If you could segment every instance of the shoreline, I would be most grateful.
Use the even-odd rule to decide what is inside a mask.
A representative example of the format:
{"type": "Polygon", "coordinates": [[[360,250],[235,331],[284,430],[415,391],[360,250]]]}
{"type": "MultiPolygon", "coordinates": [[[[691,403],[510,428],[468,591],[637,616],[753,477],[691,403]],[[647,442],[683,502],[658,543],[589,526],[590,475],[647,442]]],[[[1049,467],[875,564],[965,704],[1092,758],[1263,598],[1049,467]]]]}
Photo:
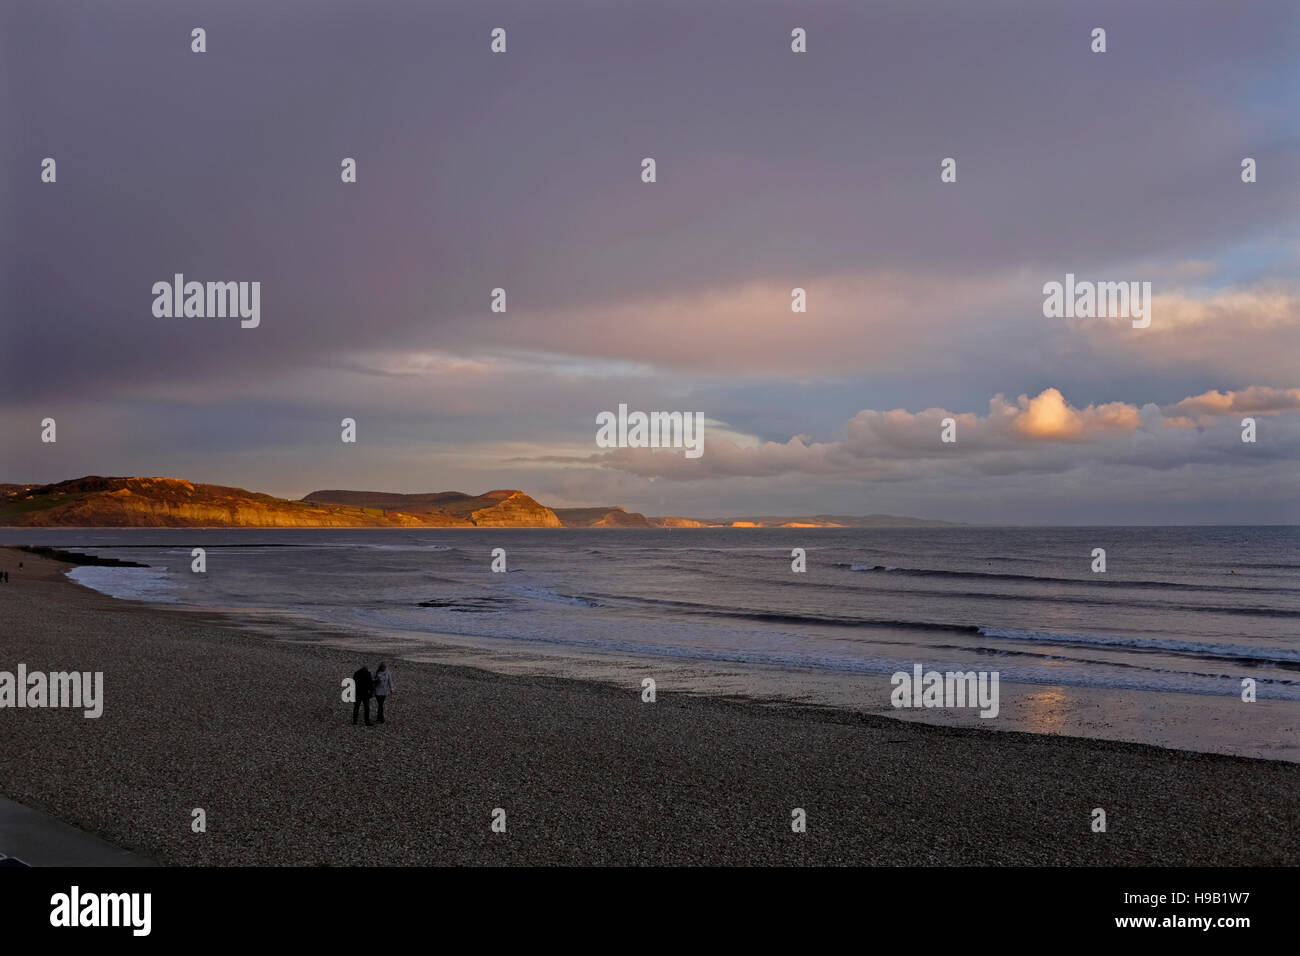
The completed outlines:
{"type": "MultiPolygon", "coordinates": [[[[211,607],[142,596],[121,599],[143,608],[158,607],[206,616],[210,620],[280,641],[323,645],[368,654],[378,647],[403,662],[467,666],[498,674],[544,676],[622,686],[648,676],[678,692],[771,705],[804,704],[910,722],[1148,744],[1174,750],[1300,762],[1300,702],[1263,698],[1246,705],[1236,696],[1103,686],[1073,681],[1030,683],[1003,679],[1000,683],[1000,710],[996,719],[984,720],[971,710],[940,708],[895,709],[891,704],[891,673],[763,664],[725,659],[658,655],[447,632],[411,631],[316,621],[286,610],[211,607]]],[[[75,584],[97,591],[95,585],[72,575],[75,584]]],[[[84,564],[105,564],[116,560],[90,557],[84,564]]]]}
{"type": "Polygon", "coordinates": [[[935,725],[826,707],[680,693],[661,682],[655,704],[642,703],[636,680],[624,687],[572,678],[501,674],[459,664],[401,662],[388,725],[352,727],[338,684],[363,662],[372,667],[384,644],[366,653],[266,634],[212,612],[160,608],[112,599],[63,578],[67,565],[0,548],[0,568],[11,570],[10,585],[1,585],[0,668],[104,670],[105,711],[97,721],[66,710],[0,709],[0,793],[158,862],[183,865],[521,863],[1296,865],[1300,860],[1300,765],[1074,737],[935,725]],[[791,832],[791,809],[807,809],[808,832],[791,832]],[[491,814],[499,806],[507,811],[507,833],[492,833],[491,814]],[[1107,833],[1090,831],[1095,806],[1108,812],[1107,833]],[[191,812],[203,807],[208,832],[191,832],[191,812]]]}

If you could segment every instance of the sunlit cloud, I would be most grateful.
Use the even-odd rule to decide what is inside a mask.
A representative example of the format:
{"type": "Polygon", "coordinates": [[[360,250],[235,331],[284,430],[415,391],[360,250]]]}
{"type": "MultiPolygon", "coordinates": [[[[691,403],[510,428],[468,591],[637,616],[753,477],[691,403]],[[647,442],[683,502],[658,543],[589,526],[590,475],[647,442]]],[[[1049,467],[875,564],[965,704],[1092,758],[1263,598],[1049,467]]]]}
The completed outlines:
{"type": "Polygon", "coordinates": [[[928,473],[1060,472],[1091,462],[1106,461],[1165,469],[1200,460],[1220,449],[1193,436],[1176,436],[1191,411],[1203,427],[1246,411],[1274,414],[1300,410],[1300,391],[1253,387],[1237,393],[1211,393],[1190,397],[1165,409],[1120,402],[1075,407],[1057,388],[1046,388],[1034,397],[1022,394],[1012,402],[1000,395],[990,398],[988,415],[934,408],[915,412],[903,410],[861,410],[845,425],[843,441],[813,442],[798,436],[784,442],[751,442],[741,445],[727,438],[706,437],[706,454],[695,462],[666,450],[626,448],[574,457],[553,456],[550,463],[598,465],[640,475],[690,481],[722,476],[771,477],[790,474],[823,475],[857,474],[877,480],[904,480],[928,473]],[[940,435],[947,421],[954,423],[956,442],[944,443],[940,435]]]}

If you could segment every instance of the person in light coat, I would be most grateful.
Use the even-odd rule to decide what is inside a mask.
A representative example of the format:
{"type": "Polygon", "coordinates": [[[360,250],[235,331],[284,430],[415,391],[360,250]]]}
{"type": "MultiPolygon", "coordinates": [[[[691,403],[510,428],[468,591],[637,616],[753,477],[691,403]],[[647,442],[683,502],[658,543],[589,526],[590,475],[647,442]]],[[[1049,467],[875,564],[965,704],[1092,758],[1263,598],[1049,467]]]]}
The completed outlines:
{"type": "Polygon", "coordinates": [[[386,662],[380,662],[374,675],[374,693],[377,701],[378,709],[377,720],[381,723],[385,722],[384,711],[385,698],[394,691],[395,685],[392,674],[386,662]]]}

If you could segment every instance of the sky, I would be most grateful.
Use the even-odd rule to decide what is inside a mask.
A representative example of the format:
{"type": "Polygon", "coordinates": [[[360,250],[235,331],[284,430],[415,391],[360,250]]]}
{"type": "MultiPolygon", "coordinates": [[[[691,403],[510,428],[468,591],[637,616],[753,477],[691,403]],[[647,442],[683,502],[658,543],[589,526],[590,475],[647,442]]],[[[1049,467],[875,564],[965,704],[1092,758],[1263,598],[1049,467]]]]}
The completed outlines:
{"type": "Polygon", "coordinates": [[[1300,7],[1291,0],[1227,2],[676,2],[396,2],[47,2],[0,10],[0,244],[0,482],[50,482],[88,474],[170,476],[294,497],[325,487],[410,492],[520,488],[551,506],[619,505],[653,515],[900,514],[978,523],[1300,523],[1300,7]],[[154,316],[152,286],[178,273],[193,281],[260,281],[260,325],[242,329],[238,319],[154,316]],[[1082,280],[1151,282],[1151,325],[1136,329],[1128,317],[1046,318],[1043,286],[1070,273],[1082,280]],[[597,415],[617,408],[702,414],[705,452],[597,446],[597,415]],[[490,311],[492,289],[506,289],[507,312],[490,311]],[[807,31],[807,53],[791,52],[793,28],[807,31]],[[791,312],[792,288],[806,290],[807,312],[791,312]],[[1242,183],[1242,158],[1256,160],[1257,182],[1242,183]],[[956,159],[956,182],[941,182],[940,162],[956,159]],[[341,181],[343,158],[356,159],[356,183],[341,181]],[[206,30],[206,53],[192,52],[192,28],[206,30]],[[489,49],[495,27],[506,30],[506,53],[489,49]],[[57,442],[42,442],[43,419],[56,419],[57,442]],[[1095,27],[1106,29],[1106,53],[1091,52],[1095,27]],[[347,417],[357,421],[355,444],[339,440],[347,417]],[[42,182],[43,158],[56,159],[56,182],[42,182]],[[642,182],[643,158],[656,160],[656,182],[642,182]],[[1255,419],[1255,442],[1242,442],[1244,417],[1255,419]]]}

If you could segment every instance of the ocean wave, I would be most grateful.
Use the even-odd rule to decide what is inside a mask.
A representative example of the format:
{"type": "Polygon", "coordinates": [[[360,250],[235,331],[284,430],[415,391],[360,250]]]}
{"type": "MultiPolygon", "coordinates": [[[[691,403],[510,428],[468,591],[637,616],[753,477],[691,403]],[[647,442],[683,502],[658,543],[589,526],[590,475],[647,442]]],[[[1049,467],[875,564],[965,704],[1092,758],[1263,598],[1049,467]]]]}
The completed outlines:
{"type": "MultiPolygon", "coordinates": [[[[970,600],[1016,604],[1030,603],[1087,605],[1096,606],[1099,602],[1094,595],[1068,596],[1055,593],[1005,593],[981,591],[934,590],[913,587],[896,589],[883,587],[877,591],[883,593],[933,597],[942,600],[970,600]]],[[[1108,608],[1143,608],[1152,610],[1285,618],[1300,618],[1300,611],[1282,608],[1232,606],[1224,605],[1154,601],[1123,600],[1113,597],[1107,603],[1108,608]]],[[[778,586],[785,585],[807,588],[806,584],[795,582],[775,582],[778,586]]]]}
{"type": "Polygon", "coordinates": [[[84,586],[118,599],[170,603],[179,601],[178,593],[183,588],[167,574],[166,568],[153,567],[141,568],[129,568],[94,566],[78,566],[66,572],[67,577],[84,586]]]}
{"type": "Polygon", "coordinates": [[[999,639],[1028,641],[1042,643],[1075,644],[1159,651],[1175,654],[1235,660],[1246,662],[1282,664],[1300,664],[1300,651],[1283,648],[1265,647],[1128,637],[1108,635],[1078,634],[1065,634],[980,626],[976,629],[980,635],[999,639]]]}
{"type": "MultiPolygon", "coordinates": [[[[519,633],[458,632],[472,638],[504,641],[507,646],[549,645],[595,654],[630,654],[689,662],[709,662],[832,671],[860,675],[908,672],[921,660],[929,670],[974,670],[981,666],[966,658],[970,649],[958,647],[954,654],[936,653],[937,648],[912,648],[909,653],[862,656],[790,649],[751,649],[738,646],[705,646],[660,642],[660,637],[631,627],[614,635],[585,636],[581,630],[567,628],[519,633]]],[[[1213,675],[1131,665],[1111,666],[1108,662],[1076,661],[1081,667],[1045,667],[1031,659],[1018,665],[1015,657],[998,657],[1000,680],[1011,683],[1116,688],[1150,691],[1234,696],[1240,692],[1238,675],[1213,675]]],[[[401,617],[374,611],[357,615],[371,627],[410,631],[413,623],[401,617]]],[[[1292,700],[1300,696],[1300,683],[1261,676],[1259,685],[1270,687],[1269,697],[1292,700]]],[[[1054,660],[1069,660],[1055,655],[1054,660]]]]}
{"type": "Polygon", "coordinates": [[[507,585],[509,591],[521,597],[544,602],[562,604],[571,606],[598,607],[603,606],[598,602],[588,598],[563,594],[552,588],[535,585],[520,585],[507,585]]]}
{"type": "MultiPolygon", "coordinates": [[[[978,648],[979,654],[1000,658],[1027,658],[1044,661],[1061,662],[1088,667],[1100,667],[1108,670],[1121,669],[1216,680],[1239,679],[1240,675],[1216,673],[1153,666],[1142,661],[1101,660],[1077,655],[1093,645],[1081,644],[1073,654],[1067,652],[1013,648],[978,648]]],[[[1300,679],[1255,676],[1256,683],[1288,687],[1300,687],[1300,679]]],[[[956,644],[932,644],[928,647],[935,651],[962,652],[971,650],[968,646],[956,644]]],[[[1236,660],[1230,658],[1215,658],[1203,663],[1230,662],[1236,660]]]]}
{"type": "Polygon", "coordinates": [[[783,624],[807,624],[843,627],[874,627],[972,633],[978,631],[975,625],[889,618],[885,619],[813,614],[801,612],[736,608],[710,604],[643,597],[624,598],[596,593],[591,598],[612,601],[624,608],[671,608],[685,614],[783,624]]]}
{"type": "Polygon", "coordinates": [[[509,599],[495,596],[485,596],[481,597],[451,598],[438,598],[417,602],[419,607],[440,609],[458,612],[473,613],[488,613],[501,611],[507,609],[510,603],[509,599]]]}
{"type": "Polygon", "coordinates": [[[885,629],[968,634],[1003,639],[1101,646],[1139,650],[1157,650],[1185,656],[1300,666],[1300,651],[1281,648],[1263,648],[1238,645],[1091,634],[1059,634],[982,625],[899,618],[877,618],[735,608],[663,599],[638,598],[633,601],[622,601],[624,605],[648,605],[671,608],[683,613],[737,620],[776,624],[885,629]]]}
{"type": "Polygon", "coordinates": [[[1275,593],[1286,593],[1297,594],[1300,590],[1289,588],[1255,587],[1247,585],[1210,585],[1098,577],[1090,578],[1076,578],[996,572],[897,567],[893,566],[854,564],[840,562],[835,566],[855,572],[871,572],[888,573],[905,576],[1037,582],[1115,588],[1135,588],[1173,590],[1275,593]]]}
{"type": "Polygon", "coordinates": [[[400,552],[441,552],[457,550],[457,548],[447,545],[407,544],[362,543],[355,546],[365,550],[400,552]]]}

